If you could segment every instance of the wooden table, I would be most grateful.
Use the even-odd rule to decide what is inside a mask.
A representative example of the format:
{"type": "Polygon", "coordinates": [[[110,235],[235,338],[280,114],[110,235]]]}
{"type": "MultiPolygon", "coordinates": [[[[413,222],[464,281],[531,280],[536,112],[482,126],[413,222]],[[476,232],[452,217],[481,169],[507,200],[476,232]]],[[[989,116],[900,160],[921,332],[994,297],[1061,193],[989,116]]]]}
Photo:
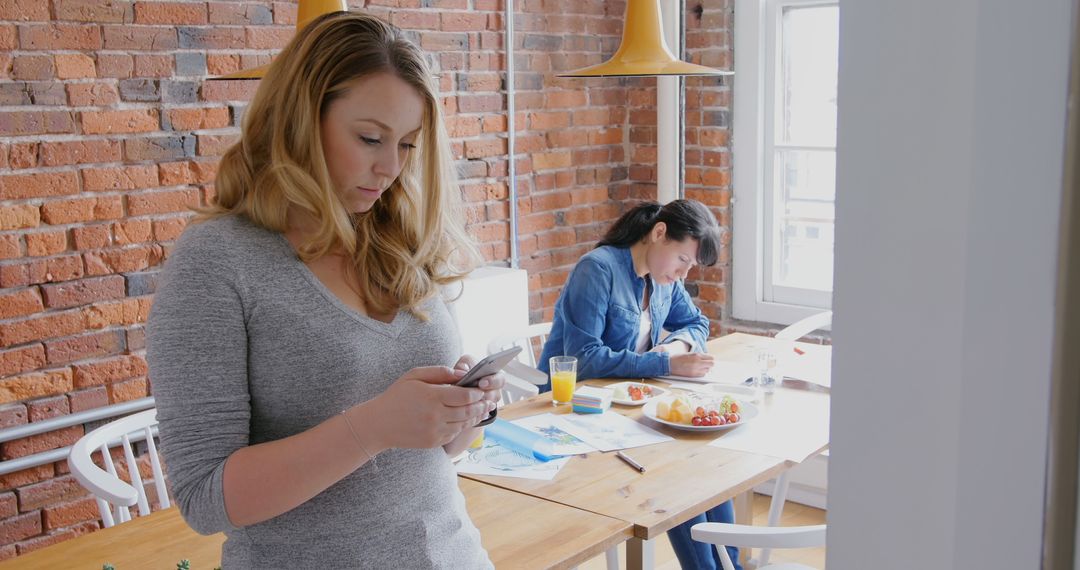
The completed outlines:
{"type": "MultiPolygon", "coordinates": [[[[475,481],[458,478],[470,517],[480,531],[482,543],[497,568],[571,568],[627,540],[631,535],[631,523],[558,504],[475,481]]],[[[177,508],[173,507],[127,522],[38,550],[0,564],[0,570],[54,570],[60,568],[100,569],[104,562],[112,563],[118,570],[140,570],[146,568],[174,568],[179,560],[189,558],[193,570],[210,570],[220,565],[223,533],[203,537],[190,529],[181,517],[177,508]]]]}
{"type": "MultiPolygon", "coordinates": [[[[612,454],[596,452],[570,460],[553,481],[545,481],[478,475],[464,475],[470,478],[518,492],[633,523],[633,535],[627,547],[627,568],[651,568],[653,558],[651,540],[671,528],[775,477],[797,462],[751,452],[731,451],[707,445],[725,432],[691,432],[672,428],[643,418],[641,407],[612,406],[614,411],[643,422],[675,439],[671,441],[632,449],[627,452],[648,470],[639,474],[612,454]]],[[[813,417],[828,424],[828,393],[779,388],[761,407],[762,415],[772,413],[796,414],[800,417],[813,417]]],[[[735,334],[709,342],[710,353],[732,360],[745,360],[759,342],[769,342],[767,338],[735,334]]],[[[542,394],[506,407],[499,416],[511,419],[542,413],[569,413],[569,406],[552,408],[549,394],[542,394]]],[[[815,445],[806,451],[808,456],[818,453],[828,446],[815,445]]],[[[791,421],[790,430],[801,430],[802,421],[791,421]]],[[[588,384],[605,385],[616,380],[591,380],[588,384]]],[[[806,350],[821,350],[821,346],[807,345],[806,350]]]]}

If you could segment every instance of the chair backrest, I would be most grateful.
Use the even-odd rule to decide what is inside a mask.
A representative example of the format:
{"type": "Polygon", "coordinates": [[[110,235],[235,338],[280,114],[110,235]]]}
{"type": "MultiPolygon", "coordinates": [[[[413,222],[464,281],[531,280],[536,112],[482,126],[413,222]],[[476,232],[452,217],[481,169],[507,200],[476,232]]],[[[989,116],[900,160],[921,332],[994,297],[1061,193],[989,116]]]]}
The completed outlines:
{"type": "Polygon", "coordinates": [[[157,496],[162,508],[168,508],[170,504],[163,474],[154,439],[157,424],[155,408],[118,419],[87,433],[72,446],[68,461],[73,476],[94,495],[105,527],[107,528],[131,518],[129,507],[137,505],[139,516],[148,515],[151,511],[132,445],[133,441],[145,440],[157,496]],[[130,484],[119,477],[109,449],[122,444],[128,472],[131,480],[130,484]],[[105,470],[94,463],[92,456],[95,451],[100,451],[105,470]]]}
{"type": "Polygon", "coordinates": [[[538,359],[552,327],[552,322],[545,322],[531,325],[523,329],[511,332],[498,336],[489,343],[488,348],[489,355],[517,345],[523,349],[517,360],[517,365],[513,362],[505,369],[508,375],[522,379],[531,384],[542,385],[547,383],[547,375],[537,370],[538,359]]]}
{"type": "MultiPolygon", "coordinates": [[[[730,570],[734,567],[725,546],[760,548],[803,548],[821,546],[826,543],[826,525],[811,525],[788,527],[770,526],[766,527],[725,523],[699,523],[692,526],[691,535],[694,540],[711,544],[715,547],[725,570],[730,570]]],[[[771,566],[762,566],[759,570],[764,570],[771,566]]]]}
{"type": "Polygon", "coordinates": [[[830,325],[832,318],[832,311],[825,311],[800,320],[788,326],[776,334],[775,338],[779,340],[786,340],[795,341],[813,331],[830,325]]]}

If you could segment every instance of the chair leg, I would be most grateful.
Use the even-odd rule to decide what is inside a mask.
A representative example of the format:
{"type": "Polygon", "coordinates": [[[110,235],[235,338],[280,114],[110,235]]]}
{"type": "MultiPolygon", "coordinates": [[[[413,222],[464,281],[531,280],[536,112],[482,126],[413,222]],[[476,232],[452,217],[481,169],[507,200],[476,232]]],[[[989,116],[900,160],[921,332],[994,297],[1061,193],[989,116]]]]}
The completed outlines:
{"type": "Polygon", "coordinates": [[[721,563],[724,570],[735,570],[734,565],[727,551],[725,546],[716,544],[714,544],[714,548],[715,548],[721,560],[721,563]]]}
{"type": "MultiPolygon", "coordinates": [[[[768,526],[778,526],[784,506],[789,485],[789,470],[785,470],[782,474],[777,477],[774,485],[768,518],[768,526]]],[[[762,548],[758,567],[767,566],[771,552],[771,548],[762,548]]]]}
{"type": "Polygon", "coordinates": [[[618,546],[613,546],[605,553],[607,568],[607,570],[619,570],[620,568],[619,563],[618,546]]]}

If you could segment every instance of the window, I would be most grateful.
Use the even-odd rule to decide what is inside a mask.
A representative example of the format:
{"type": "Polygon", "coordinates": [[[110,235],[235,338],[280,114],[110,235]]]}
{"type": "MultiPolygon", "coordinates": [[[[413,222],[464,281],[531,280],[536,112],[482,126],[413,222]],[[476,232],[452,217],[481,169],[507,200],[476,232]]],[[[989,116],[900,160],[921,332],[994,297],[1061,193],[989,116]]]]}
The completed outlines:
{"type": "Polygon", "coordinates": [[[808,0],[738,0],[735,9],[735,57],[734,106],[733,305],[735,318],[786,324],[831,307],[833,263],[839,13],[836,1],[808,0]]]}

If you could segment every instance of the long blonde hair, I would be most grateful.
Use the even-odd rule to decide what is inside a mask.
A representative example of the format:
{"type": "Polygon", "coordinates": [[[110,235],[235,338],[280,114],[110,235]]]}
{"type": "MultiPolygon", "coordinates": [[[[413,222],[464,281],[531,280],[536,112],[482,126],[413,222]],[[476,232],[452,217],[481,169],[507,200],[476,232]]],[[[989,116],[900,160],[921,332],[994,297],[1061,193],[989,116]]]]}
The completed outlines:
{"type": "Polygon", "coordinates": [[[465,229],[460,207],[460,193],[449,155],[449,141],[442,119],[437,86],[420,50],[395,27],[367,14],[339,12],[319,17],[300,30],[273,62],[244,115],[241,140],[225,152],[217,171],[215,201],[200,213],[199,221],[228,214],[240,214],[266,229],[283,232],[288,229],[287,211],[291,205],[317,220],[317,228],[299,249],[300,258],[309,262],[337,249],[346,251],[359,283],[358,292],[370,312],[386,314],[402,308],[423,317],[417,306],[445,285],[462,279],[481,259],[465,229]],[[332,186],[321,143],[319,121],[331,102],[361,78],[377,73],[392,73],[413,87],[425,102],[421,132],[398,177],[367,213],[349,214],[332,186]]]}

